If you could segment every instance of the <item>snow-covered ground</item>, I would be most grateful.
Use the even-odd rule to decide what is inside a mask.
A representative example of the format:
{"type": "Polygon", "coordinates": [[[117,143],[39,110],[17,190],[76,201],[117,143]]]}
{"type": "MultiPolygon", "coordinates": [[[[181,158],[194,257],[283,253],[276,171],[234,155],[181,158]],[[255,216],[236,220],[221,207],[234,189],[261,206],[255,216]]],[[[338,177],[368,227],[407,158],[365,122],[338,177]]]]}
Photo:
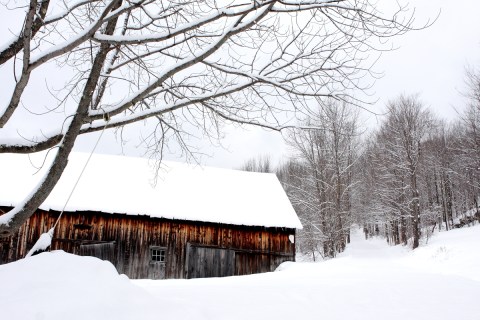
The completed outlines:
{"type": "Polygon", "coordinates": [[[150,280],[131,281],[117,274],[111,264],[90,257],[79,257],[60,252],[46,253],[0,267],[0,319],[223,319],[381,319],[396,320],[431,319],[480,320],[480,226],[436,234],[425,246],[413,251],[400,246],[390,247],[381,239],[364,240],[360,232],[355,232],[351,243],[344,254],[338,258],[319,263],[284,263],[278,272],[248,276],[211,279],[154,281],[150,280]]]}

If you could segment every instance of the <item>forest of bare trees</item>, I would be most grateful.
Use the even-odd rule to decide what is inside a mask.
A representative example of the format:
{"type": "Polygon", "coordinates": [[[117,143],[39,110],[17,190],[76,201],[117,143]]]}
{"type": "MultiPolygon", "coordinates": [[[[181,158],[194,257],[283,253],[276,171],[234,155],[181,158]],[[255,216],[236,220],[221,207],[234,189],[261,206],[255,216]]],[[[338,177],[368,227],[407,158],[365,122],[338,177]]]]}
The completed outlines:
{"type": "MultiPolygon", "coordinates": [[[[434,230],[447,230],[473,224],[480,220],[479,205],[480,183],[480,72],[471,69],[467,73],[467,95],[468,105],[464,106],[457,119],[447,122],[435,114],[434,106],[428,108],[418,95],[401,95],[391,100],[386,106],[386,114],[378,127],[366,137],[359,129],[358,118],[358,108],[347,103],[319,99],[317,114],[301,125],[317,129],[291,131],[287,141],[293,151],[290,159],[276,168],[276,172],[302,222],[304,228],[298,234],[298,250],[314,260],[318,257],[334,257],[345,249],[352,225],[363,227],[365,237],[382,236],[393,245],[402,244],[417,248],[422,240],[427,240],[434,230]]],[[[252,160],[243,169],[255,171],[274,171],[270,160],[265,157],[256,161],[252,160]]]]}

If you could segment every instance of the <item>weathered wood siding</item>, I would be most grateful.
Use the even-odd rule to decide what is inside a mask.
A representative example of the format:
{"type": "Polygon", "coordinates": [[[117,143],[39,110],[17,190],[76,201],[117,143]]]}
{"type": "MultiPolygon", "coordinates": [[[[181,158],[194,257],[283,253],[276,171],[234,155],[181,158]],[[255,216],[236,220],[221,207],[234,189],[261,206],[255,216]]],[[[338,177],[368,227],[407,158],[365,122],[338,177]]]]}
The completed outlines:
{"type": "MultiPolygon", "coordinates": [[[[294,234],[295,229],[251,227],[152,218],[145,216],[136,216],[117,214],[108,214],[96,212],[66,212],[62,217],[53,235],[52,250],[60,249],[74,254],[94,255],[111,261],[120,273],[124,273],[131,278],[184,278],[188,277],[187,262],[187,245],[209,248],[228,249],[235,253],[234,274],[241,275],[261,272],[272,271],[283,261],[294,261],[295,247],[288,239],[289,235],[294,234]],[[151,263],[150,254],[151,245],[166,248],[165,263],[151,263]]],[[[23,225],[15,236],[0,240],[0,264],[22,259],[41,234],[49,230],[58,216],[58,212],[40,210],[23,225]]]]}
{"type": "Polygon", "coordinates": [[[232,249],[225,249],[193,245],[189,243],[187,244],[186,259],[186,278],[190,279],[195,278],[222,277],[235,275],[235,251],[232,249]]]}

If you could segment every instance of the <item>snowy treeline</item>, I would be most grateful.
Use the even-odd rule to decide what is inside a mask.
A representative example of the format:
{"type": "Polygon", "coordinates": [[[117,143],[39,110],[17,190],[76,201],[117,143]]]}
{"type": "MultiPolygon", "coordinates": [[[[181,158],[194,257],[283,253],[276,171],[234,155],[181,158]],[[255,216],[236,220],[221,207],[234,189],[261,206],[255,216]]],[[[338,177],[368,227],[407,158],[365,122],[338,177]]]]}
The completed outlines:
{"type": "MultiPolygon", "coordinates": [[[[352,207],[354,194],[358,182],[354,173],[355,164],[358,160],[360,149],[358,127],[357,123],[358,113],[356,109],[345,102],[318,99],[319,110],[316,115],[303,123],[301,127],[291,131],[287,141],[294,151],[291,158],[285,163],[277,168],[276,172],[283,186],[303,224],[303,229],[297,233],[297,248],[302,252],[311,254],[315,260],[318,255],[330,257],[335,257],[337,253],[343,251],[350,237],[349,231],[354,219],[352,207]]],[[[252,171],[271,172],[273,168],[268,157],[253,159],[246,162],[242,169],[252,171]]]]}
{"type": "MultiPolygon", "coordinates": [[[[448,122],[441,120],[416,96],[402,95],[390,101],[386,107],[387,114],[377,129],[367,137],[362,137],[358,128],[358,108],[347,104],[320,100],[318,114],[301,125],[312,129],[298,129],[291,132],[287,141],[294,151],[289,160],[277,168],[276,172],[305,228],[298,232],[298,250],[313,257],[335,257],[337,253],[342,252],[349,241],[349,230],[353,223],[364,226],[365,236],[382,235],[392,244],[409,244],[414,248],[418,247],[420,240],[429,236],[435,228],[445,230],[473,223],[480,218],[478,212],[480,191],[480,73],[470,72],[468,76],[470,89],[468,94],[469,103],[456,120],[448,122]]],[[[271,166],[266,157],[256,161],[251,161],[244,169],[263,171],[271,166]]]]}
{"type": "Polygon", "coordinates": [[[402,96],[388,104],[388,115],[377,131],[367,139],[360,163],[359,175],[361,200],[357,214],[358,218],[365,226],[366,236],[380,232],[393,244],[412,242],[413,248],[417,248],[420,236],[427,236],[436,228],[448,230],[452,228],[474,223],[475,217],[479,219],[478,211],[480,163],[480,79],[475,72],[469,74],[469,104],[456,120],[449,122],[441,121],[414,96],[402,96]]]}

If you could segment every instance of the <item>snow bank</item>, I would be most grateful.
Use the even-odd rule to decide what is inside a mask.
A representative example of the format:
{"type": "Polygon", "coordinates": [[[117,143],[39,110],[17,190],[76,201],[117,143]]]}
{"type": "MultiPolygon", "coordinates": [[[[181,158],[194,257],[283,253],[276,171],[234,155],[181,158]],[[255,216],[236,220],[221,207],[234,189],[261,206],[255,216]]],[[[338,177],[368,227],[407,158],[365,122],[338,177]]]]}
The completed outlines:
{"type": "Polygon", "coordinates": [[[80,319],[85,320],[166,319],[224,320],[267,319],[284,320],[301,319],[356,320],[426,320],[478,320],[480,313],[480,282],[476,274],[480,268],[480,254],[478,248],[480,241],[480,226],[441,233],[435,236],[428,245],[414,251],[402,246],[389,247],[383,239],[364,239],[360,230],[352,235],[352,242],[344,253],[338,258],[319,263],[284,263],[278,272],[236,277],[184,280],[129,280],[123,276],[119,276],[111,264],[94,258],[74,256],[63,252],[45,253],[0,267],[0,318],[12,320],[46,319],[51,320],[80,319]]]}
{"type": "Polygon", "coordinates": [[[92,257],[81,257],[69,254],[62,251],[56,251],[49,253],[44,253],[12,263],[0,266],[0,318],[12,320],[44,319],[53,320],[67,319],[74,320],[98,319],[105,320],[157,319],[158,305],[148,293],[132,284],[126,276],[120,276],[112,264],[92,257]]]}
{"type": "MultiPolygon", "coordinates": [[[[360,230],[352,235],[352,242],[344,253],[338,258],[319,263],[284,263],[279,268],[280,272],[222,279],[200,279],[184,281],[163,281],[140,280],[134,281],[170,306],[165,311],[166,318],[193,319],[195,314],[197,319],[281,319],[378,320],[423,320],[427,319],[444,320],[478,320],[480,313],[478,298],[480,294],[480,283],[464,276],[480,269],[480,258],[469,250],[480,243],[480,226],[473,230],[459,233],[457,241],[447,233],[438,235],[435,241],[456,251],[457,261],[471,261],[467,266],[460,263],[456,274],[438,274],[432,267],[441,264],[439,260],[428,260],[422,255],[402,246],[389,247],[383,239],[364,239],[360,230]],[[405,264],[408,259],[412,265],[405,264]]],[[[421,249],[436,251],[433,242],[421,249]]]]}
{"type": "MultiPolygon", "coordinates": [[[[165,161],[157,176],[151,163],[147,159],[119,156],[94,154],[77,187],[65,211],[91,210],[112,213],[124,213],[132,215],[148,215],[154,217],[231,224],[276,227],[301,228],[301,224],[282,187],[274,174],[259,173],[195,166],[165,161]]],[[[45,169],[52,160],[50,155],[42,169],[36,174],[37,169],[32,166],[32,162],[40,166],[44,160],[44,154],[36,155],[31,159],[26,155],[10,154],[1,154],[0,159],[0,176],[5,183],[0,183],[0,205],[11,206],[20,203],[27,194],[34,188],[45,173],[45,169]]],[[[61,210],[88,157],[87,153],[71,153],[67,167],[56,187],[40,208],[46,210],[61,210]]]]}
{"type": "Polygon", "coordinates": [[[401,261],[404,266],[412,268],[416,268],[426,272],[430,272],[445,275],[454,275],[463,277],[477,281],[480,281],[480,224],[472,227],[466,227],[445,232],[436,233],[435,236],[430,239],[428,244],[424,245],[405,256],[401,261]]]}

